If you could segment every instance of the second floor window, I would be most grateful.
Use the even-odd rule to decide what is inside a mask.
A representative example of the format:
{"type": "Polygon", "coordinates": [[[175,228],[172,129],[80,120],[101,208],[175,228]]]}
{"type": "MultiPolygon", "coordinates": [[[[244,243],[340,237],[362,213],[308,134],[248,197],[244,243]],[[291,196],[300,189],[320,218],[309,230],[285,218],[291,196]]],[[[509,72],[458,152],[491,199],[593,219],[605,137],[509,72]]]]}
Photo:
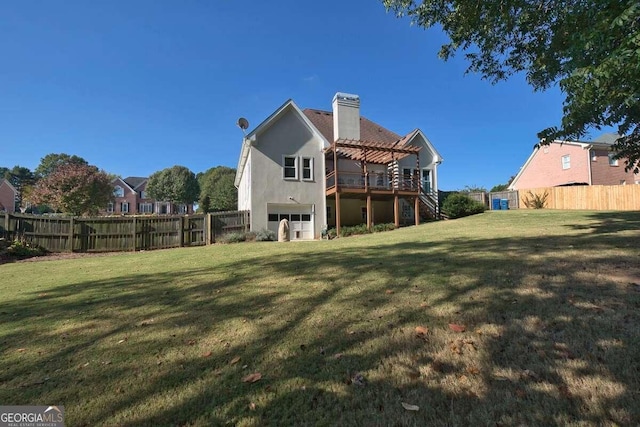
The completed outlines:
{"type": "Polygon", "coordinates": [[[618,166],[618,159],[615,159],[613,153],[609,153],[608,157],[609,159],[609,165],[612,166],[618,166]]]}
{"type": "Polygon", "coordinates": [[[141,191],[140,194],[140,198],[142,199],[146,199],[147,197],[146,191],[141,191]]]}
{"type": "Polygon", "coordinates": [[[311,158],[307,158],[303,157],[302,160],[302,179],[310,181],[313,180],[313,159],[311,158]]]}
{"type": "Polygon", "coordinates": [[[298,179],[297,166],[297,157],[293,156],[284,156],[283,161],[283,179],[289,179],[294,180],[298,179]]]}
{"type": "Polygon", "coordinates": [[[562,169],[565,170],[570,168],[570,155],[564,155],[566,156],[562,156],[562,169]]]}
{"type": "Polygon", "coordinates": [[[117,197],[124,197],[124,188],[118,185],[114,187],[114,196],[117,197]]]}

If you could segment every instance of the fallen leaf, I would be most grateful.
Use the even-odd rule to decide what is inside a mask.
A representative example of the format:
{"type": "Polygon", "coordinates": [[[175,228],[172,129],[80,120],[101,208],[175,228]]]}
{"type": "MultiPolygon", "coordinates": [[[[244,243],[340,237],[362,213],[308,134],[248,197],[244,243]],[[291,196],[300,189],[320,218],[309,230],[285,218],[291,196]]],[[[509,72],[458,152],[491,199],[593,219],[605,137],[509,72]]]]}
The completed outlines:
{"type": "Polygon", "coordinates": [[[417,326],[415,329],[416,334],[420,337],[423,337],[427,335],[429,331],[430,330],[426,327],[422,326],[417,326]]]}
{"type": "Polygon", "coordinates": [[[570,398],[573,396],[566,385],[561,385],[557,387],[560,393],[560,395],[566,398],[570,398]]]}
{"type": "Polygon", "coordinates": [[[408,371],[408,374],[409,378],[413,379],[417,379],[420,378],[420,372],[412,369],[413,370],[408,371]]]}
{"type": "Polygon", "coordinates": [[[472,375],[478,375],[480,371],[479,370],[478,368],[474,366],[471,366],[466,369],[467,373],[468,373],[472,375]]]}
{"type": "Polygon", "coordinates": [[[241,360],[241,357],[239,356],[237,356],[233,358],[229,363],[229,364],[233,365],[237,363],[241,360]]]}
{"type": "Polygon", "coordinates": [[[252,411],[255,411],[256,407],[255,403],[253,402],[252,401],[249,405],[249,409],[252,411]]]}
{"type": "Polygon", "coordinates": [[[389,289],[388,289],[384,292],[387,294],[393,294],[394,292],[393,290],[389,289]]]}
{"type": "Polygon", "coordinates": [[[401,404],[405,410],[412,411],[417,411],[419,410],[419,406],[411,404],[405,403],[406,402],[401,402],[401,404]]]}
{"type": "Polygon", "coordinates": [[[343,355],[342,353],[337,353],[333,356],[335,360],[336,359],[340,359],[344,356],[343,355]]]}
{"type": "Polygon", "coordinates": [[[425,302],[421,303],[420,306],[421,308],[425,308],[428,307],[428,304],[425,302]]]}
{"type": "Polygon", "coordinates": [[[211,357],[212,353],[213,352],[209,351],[205,353],[204,352],[203,357],[207,358],[210,357],[211,357]]]}
{"type": "Polygon", "coordinates": [[[359,373],[355,373],[352,377],[351,379],[351,383],[356,385],[363,386],[365,385],[366,381],[363,375],[359,373]]]}
{"type": "Polygon", "coordinates": [[[196,344],[196,340],[195,339],[191,339],[187,341],[186,340],[186,344],[192,346],[196,344]]]}
{"type": "Polygon", "coordinates": [[[254,383],[258,381],[262,378],[262,374],[260,372],[256,372],[245,376],[242,380],[242,382],[250,383],[254,383]]]}
{"type": "Polygon", "coordinates": [[[449,329],[455,332],[456,332],[460,333],[465,331],[465,327],[461,325],[457,324],[449,324],[449,329]]]}
{"type": "Polygon", "coordinates": [[[424,291],[420,289],[411,289],[411,292],[416,293],[421,293],[424,291]]]}
{"type": "Polygon", "coordinates": [[[26,350],[26,348],[20,348],[16,351],[21,352],[25,352],[26,350]]]}
{"type": "Polygon", "coordinates": [[[118,344],[124,343],[126,340],[127,339],[122,339],[118,341],[118,344]]]}

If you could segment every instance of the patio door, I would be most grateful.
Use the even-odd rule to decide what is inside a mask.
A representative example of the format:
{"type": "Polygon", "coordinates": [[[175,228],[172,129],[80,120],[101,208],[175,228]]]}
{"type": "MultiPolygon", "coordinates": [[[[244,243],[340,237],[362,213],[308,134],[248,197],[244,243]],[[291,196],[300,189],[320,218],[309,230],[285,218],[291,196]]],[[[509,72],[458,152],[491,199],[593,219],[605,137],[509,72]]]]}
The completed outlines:
{"type": "Polygon", "coordinates": [[[421,174],[421,184],[423,192],[430,193],[432,190],[431,171],[428,169],[422,169],[421,174]]]}

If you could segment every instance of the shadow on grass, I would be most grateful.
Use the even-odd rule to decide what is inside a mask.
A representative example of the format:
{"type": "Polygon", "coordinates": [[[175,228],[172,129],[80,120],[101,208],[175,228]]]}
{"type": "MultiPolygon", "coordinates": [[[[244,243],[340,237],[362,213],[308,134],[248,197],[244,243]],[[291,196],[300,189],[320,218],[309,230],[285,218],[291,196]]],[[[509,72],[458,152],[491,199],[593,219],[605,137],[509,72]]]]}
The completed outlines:
{"type": "Polygon", "coordinates": [[[636,233],[632,242],[616,234],[639,222],[638,215],[592,215],[597,223],[564,236],[433,241],[424,238],[405,243],[369,246],[366,239],[346,248],[332,242],[278,257],[268,251],[254,258],[153,275],[135,274],[62,286],[29,298],[27,303],[5,302],[1,309],[0,320],[13,326],[4,337],[0,376],[0,400],[6,404],[65,403],[71,425],[215,425],[228,423],[244,425],[495,425],[607,424],[634,424],[640,420],[637,402],[640,389],[640,361],[635,353],[640,344],[640,292],[626,278],[640,276],[636,233]],[[243,383],[242,377],[257,370],[264,376],[256,383],[243,383]],[[427,324],[431,332],[425,337],[416,337],[414,327],[427,324]],[[421,406],[417,413],[403,410],[401,401],[421,406]],[[448,323],[464,324],[464,334],[449,330],[448,323]],[[352,380],[360,372],[366,383],[360,386],[352,380]],[[34,349],[15,357],[18,346],[34,349]]]}

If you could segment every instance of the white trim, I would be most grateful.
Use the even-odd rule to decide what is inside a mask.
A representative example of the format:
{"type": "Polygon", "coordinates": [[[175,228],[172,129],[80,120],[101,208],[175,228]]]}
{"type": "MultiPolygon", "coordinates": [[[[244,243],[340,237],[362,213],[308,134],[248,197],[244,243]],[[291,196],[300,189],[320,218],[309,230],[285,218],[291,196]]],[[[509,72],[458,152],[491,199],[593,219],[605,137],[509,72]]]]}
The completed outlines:
{"type": "Polygon", "coordinates": [[[562,170],[567,170],[571,168],[571,163],[570,154],[566,154],[561,156],[561,164],[562,170]]]}

